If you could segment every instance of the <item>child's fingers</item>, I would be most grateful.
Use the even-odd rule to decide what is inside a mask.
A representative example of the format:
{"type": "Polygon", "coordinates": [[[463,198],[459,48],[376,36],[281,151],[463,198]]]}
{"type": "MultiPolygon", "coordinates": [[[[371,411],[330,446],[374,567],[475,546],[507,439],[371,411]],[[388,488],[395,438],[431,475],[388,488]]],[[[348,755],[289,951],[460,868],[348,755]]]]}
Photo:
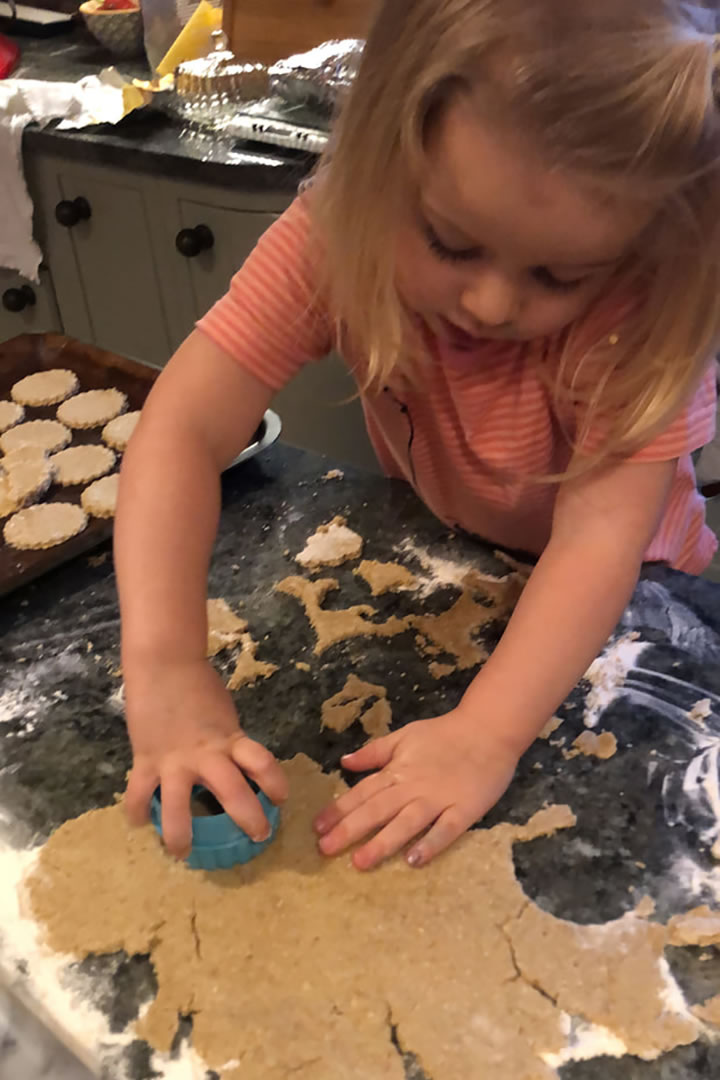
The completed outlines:
{"type": "Polygon", "coordinates": [[[364,839],[371,833],[387,824],[402,808],[405,796],[399,788],[390,787],[378,793],[348,814],[328,833],[319,840],[319,846],[323,854],[330,856],[338,855],[352,845],[364,839]]]}
{"type": "Polygon", "coordinates": [[[192,844],[191,813],[190,801],[193,782],[193,775],[186,771],[175,771],[163,775],[161,784],[162,806],[162,835],[165,846],[170,853],[178,858],[185,858],[189,855],[192,844]]]}
{"type": "Polygon", "coordinates": [[[316,832],[321,836],[327,835],[332,830],[346,817],[376,795],[393,785],[393,779],[388,773],[380,772],[366,778],[335,801],[324,808],[314,819],[313,826],[316,832]]]}
{"type": "Polygon", "coordinates": [[[348,770],[360,772],[383,768],[391,759],[395,748],[403,732],[396,732],[371,741],[358,750],[350,754],[343,755],[341,762],[342,766],[348,770]]]}
{"type": "Polygon", "coordinates": [[[243,733],[233,740],[231,747],[231,756],[236,765],[255,782],[275,805],[279,805],[286,801],[288,794],[288,783],[286,775],[273,754],[260,744],[250,739],[243,733]]]}
{"type": "Polygon", "coordinates": [[[433,819],[435,811],[425,801],[418,799],[406,805],[374,838],[353,854],[353,864],[359,870],[369,870],[395,854],[426,829],[433,819]]]}
{"type": "Polygon", "coordinates": [[[148,769],[142,766],[137,765],[131,770],[124,798],[124,804],[128,819],[133,826],[141,826],[148,823],[149,818],[149,806],[152,795],[159,782],[159,777],[156,771],[148,769]]]}
{"type": "Polygon", "coordinates": [[[243,829],[254,842],[266,840],[270,832],[270,825],[259,801],[248,784],[243,774],[234,763],[223,754],[215,754],[203,762],[199,771],[203,784],[214,794],[226,812],[239,828],[243,829]]]}
{"type": "Polygon", "coordinates": [[[456,806],[451,806],[442,813],[425,835],[413,845],[407,856],[407,861],[411,866],[418,867],[426,864],[433,858],[448,847],[463,834],[476,819],[475,815],[469,818],[456,806]]]}

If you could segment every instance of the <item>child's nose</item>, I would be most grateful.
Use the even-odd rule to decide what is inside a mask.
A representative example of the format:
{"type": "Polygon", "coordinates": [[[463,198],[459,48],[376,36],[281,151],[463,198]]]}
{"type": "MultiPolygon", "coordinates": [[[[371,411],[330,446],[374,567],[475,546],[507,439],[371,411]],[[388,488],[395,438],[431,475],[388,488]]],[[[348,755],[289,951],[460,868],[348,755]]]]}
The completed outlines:
{"type": "Polygon", "coordinates": [[[461,298],[461,306],[476,322],[488,327],[497,327],[512,321],[517,307],[517,290],[515,285],[506,275],[491,267],[485,267],[475,274],[471,282],[466,285],[461,298]]]}

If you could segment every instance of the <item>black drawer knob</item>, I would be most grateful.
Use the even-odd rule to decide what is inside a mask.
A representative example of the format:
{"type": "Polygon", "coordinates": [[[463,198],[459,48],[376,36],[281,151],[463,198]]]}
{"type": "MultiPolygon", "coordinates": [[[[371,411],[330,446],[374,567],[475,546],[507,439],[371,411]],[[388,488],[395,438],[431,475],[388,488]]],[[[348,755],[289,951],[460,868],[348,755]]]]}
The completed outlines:
{"type": "Polygon", "coordinates": [[[73,227],[81,221],[90,219],[92,211],[89,202],[84,197],[80,196],[72,200],[63,200],[58,203],[55,209],[55,216],[58,223],[67,228],[73,227]]]}
{"type": "Polygon", "coordinates": [[[189,259],[198,256],[201,252],[212,249],[214,245],[214,236],[210,228],[203,223],[193,228],[182,229],[178,233],[175,241],[178,252],[189,259]]]}
{"type": "Polygon", "coordinates": [[[7,311],[15,313],[21,312],[27,307],[33,307],[36,303],[36,296],[34,290],[28,285],[24,285],[18,288],[8,288],[2,295],[2,302],[3,306],[7,311]]]}

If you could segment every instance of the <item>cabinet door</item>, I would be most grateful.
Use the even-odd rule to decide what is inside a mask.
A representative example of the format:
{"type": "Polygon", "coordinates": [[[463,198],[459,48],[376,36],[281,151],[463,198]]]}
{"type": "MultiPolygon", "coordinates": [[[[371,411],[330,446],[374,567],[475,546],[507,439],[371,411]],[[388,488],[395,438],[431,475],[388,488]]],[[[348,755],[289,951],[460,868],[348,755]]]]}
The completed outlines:
{"type": "Polygon", "coordinates": [[[367,433],[362,406],[357,396],[357,386],[341,358],[333,353],[319,361],[308,365],[273,399],[272,407],[280,415],[283,425],[282,439],[289,444],[326,455],[335,461],[345,463],[377,473],[381,470],[367,433]]]}
{"type": "MultiPolygon", "coordinates": [[[[192,320],[199,318],[226,292],[232,277],[253,249],[261,235],[276,219],[276,214],[222,208],[187,200],[180,200],[179,207],[182,231],[193,232],[201,240],[212,241],[212,246],[203,248],[197,254],[184,256],[176,249],[174,255],[186,264],[193,300],[192,320]]],[[[191,321],[186,330],[192,328],[191,321]]]]}
{"type": "Polygon", "coordinates": [[[128,173],[97,167],[76,167],[59,163],[52,177],[44,177],[44,211],[47,249],[51,265],[57,265],[56,279],[57,295],[65,331],[69,335],[88,341],[112,352],[154,364],[164,364],[171,350],[166,317],[160,289],[141,180],[128,173]],[[72,212],[67,211],[65,226],[58,221],[57,208],[60,201],[78,208],[77,199],[84,200],[84,211],[74,223],[72,212]]]}
{"type": "Polygon", "coordinates": [[[48,270],[41,270],[39,285],[28,281],[13,271],[0,269],[0,342],[25,333],[61,332],[62,328],[50,276],[48,270]]]}

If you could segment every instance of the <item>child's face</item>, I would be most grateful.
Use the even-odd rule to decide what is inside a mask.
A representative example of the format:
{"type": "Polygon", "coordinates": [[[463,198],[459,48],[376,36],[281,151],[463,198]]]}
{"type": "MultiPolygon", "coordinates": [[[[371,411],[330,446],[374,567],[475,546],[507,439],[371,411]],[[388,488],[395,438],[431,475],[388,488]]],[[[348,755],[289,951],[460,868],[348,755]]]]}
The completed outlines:
{"type": "Polygon", "coordinates": [[[648,222],[651,211],[636,198],[603,200],[580,177],[549,170],[537,153],[517,137],[486,127],[466,99],[451,104],[428,138],[428,169],[414,217],[400,232],[398,256],[398,283],[403,300],[447,345],[465,351],[482,338],[525,340],[555,334],[578,317],[605,285],[648,222]]]}

